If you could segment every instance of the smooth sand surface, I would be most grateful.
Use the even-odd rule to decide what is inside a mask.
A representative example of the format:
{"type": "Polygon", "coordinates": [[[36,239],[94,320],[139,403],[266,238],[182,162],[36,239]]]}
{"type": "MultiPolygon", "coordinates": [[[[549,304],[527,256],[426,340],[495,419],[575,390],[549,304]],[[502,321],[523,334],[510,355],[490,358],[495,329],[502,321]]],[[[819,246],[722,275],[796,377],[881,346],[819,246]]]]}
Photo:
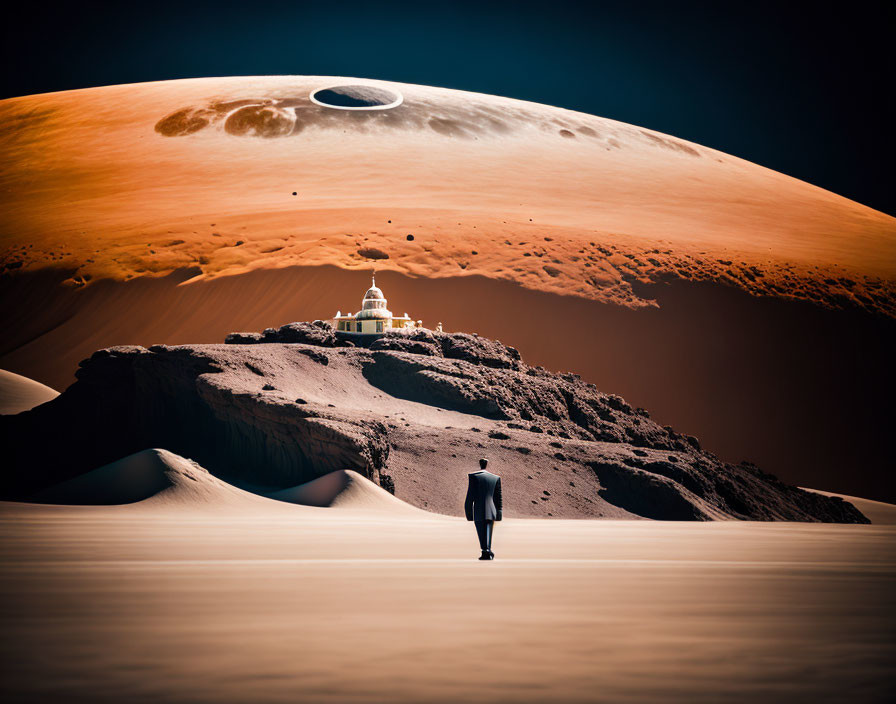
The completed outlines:
{"type": "Polygon", "coordinates": [[[0,507],[0,606],[4,623],[2,695],[8,700],[251,702],[545,702],[629,702],[886,701],[896,683],[896,531],[893,527],[723,522],[704,524],[615,521],[506,520],[496,527],[494,563],[480,563],[473,527],[462,520],[418,513],[417,517],[296,506],[268,500],[252,510],[196,510],[173,502],[136,512],[135,507],[72,507],[3,503],[0,507]]]}
{"type": "Polygon", "coordinates": [[[10,415],[29,410],[58,396],[59,392],[41,383],[26,377],[4,370],[0,370],[0,415],[10,415]]]}

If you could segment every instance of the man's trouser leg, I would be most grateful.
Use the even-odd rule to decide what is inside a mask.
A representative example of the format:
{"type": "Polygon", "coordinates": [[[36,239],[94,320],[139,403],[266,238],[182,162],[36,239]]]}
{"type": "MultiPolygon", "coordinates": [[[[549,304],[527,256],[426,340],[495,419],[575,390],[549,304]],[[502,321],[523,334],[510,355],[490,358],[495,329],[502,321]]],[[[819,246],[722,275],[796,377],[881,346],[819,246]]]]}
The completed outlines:
{"type": "Polygon", "coordinates": [[[488,521],[482,520],[484,521],[475,521],[475,525],[480,544],[481,550],[486,551],[491,551],[491,542],[494,522],[489,520],[488,521]]]}

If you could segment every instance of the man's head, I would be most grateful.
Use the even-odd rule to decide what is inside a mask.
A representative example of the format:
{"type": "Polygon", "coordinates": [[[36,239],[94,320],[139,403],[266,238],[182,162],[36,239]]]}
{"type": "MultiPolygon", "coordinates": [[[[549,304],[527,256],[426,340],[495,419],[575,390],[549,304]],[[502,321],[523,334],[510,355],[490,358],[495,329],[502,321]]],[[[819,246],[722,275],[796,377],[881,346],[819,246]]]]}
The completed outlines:
{"type": "Polygon", "coordinates": [[[488,464],[488,460],[482,457],[479,461],[480,469],[485,470],[488,464]]]}

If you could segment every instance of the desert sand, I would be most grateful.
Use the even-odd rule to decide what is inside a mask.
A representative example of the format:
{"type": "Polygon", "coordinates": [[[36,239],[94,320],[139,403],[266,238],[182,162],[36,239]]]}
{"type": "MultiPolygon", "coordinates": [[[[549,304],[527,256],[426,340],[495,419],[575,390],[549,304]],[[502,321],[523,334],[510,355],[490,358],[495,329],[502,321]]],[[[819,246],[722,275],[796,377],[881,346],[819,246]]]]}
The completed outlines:
{"type": "Polygon", "coordinates": [[[262,495],[239,488],[217,478],[197,463],[163,449],[147,449],[55,485],[34,497],[36,503],[71,505],[127,505],[140,510],[172,506],[185,506],[191,509],[210,507],[217,511],[249,509],[276,513],[284,508],[273,501],[306,506],[336,508],[349,507],[356,511],[372,511],[390,514],[408,514],[420,518],[431,515],[400,500],[353,470],[338,470],[303,484],[262,495]]]}
{"type": "Polygon", "coordinates": [[[33,408],[58,396],[59,392],[41,383],[29,378],[0,369],[0,415],[13,415],[33,408]]]}
{"type": "Polygon", "coordinates": [[[298,486],[267,493],[267,497],[279,501],[306,506],[334,508],[351,508],[355,510],[374,511],[392,515],[396,514],[408,514],[422,519],[427,513],[399,499],[353,470],[336,470],[314,480],[298,486]]]}
{"type": "Polygon", "coordinates": [[[887,500],[896,500],[886,445],[878,429],[892,423],[893,355],[896,351],[896,219],[823,190],[723,153],[614,120],[509,99],[422,86],[360,81],[404,97],[398,108],[368,112],[336,110],[312,103],[310,92],[360,80],[331,77],[243,77],[128,85],[17,98],[0,102],[0,225],[1,367],[61,389],[71,383],[78,362],[98,348],[119,344],[217,342],[234,329],[252,330],[354,310],[374,264],[395,310],[450,329],[481,332],[519,347],[529,360],[555,370],[570,370],[651,410],[659,419],[700,437],[704,444],[734,462],[746,458],[795,483],[887,500]]]}
{"type": "Polygon", "coordinates": [[[847,495],[837,494],[810,489],[805,489],[827,496],[836,496],[852,504],[875,525],[896,525],[896,505],[847,495]]]}
{"type": "Polygon", "coordinates": [[[119,462],[115,471],[132,476],[153,466],[168,478],[167,488],[134,481],[150,491],[145,501],[121,506],[73,506],[0,503],[0,599],[5,633],[0,645],[6,671],[0,689],[7,700],[258,702],[314,701],[541,702],[885,701],[894,687],[896,560],[894,527],[732,522],[693,524],[639,521],[504,520],[496,528],[494,563],[480,563],[472,526],[465,521],[398,506],[373,484],[326,508],[293,505],[222,486],[190,462],[164,451],[148,451],[119,462]]]}

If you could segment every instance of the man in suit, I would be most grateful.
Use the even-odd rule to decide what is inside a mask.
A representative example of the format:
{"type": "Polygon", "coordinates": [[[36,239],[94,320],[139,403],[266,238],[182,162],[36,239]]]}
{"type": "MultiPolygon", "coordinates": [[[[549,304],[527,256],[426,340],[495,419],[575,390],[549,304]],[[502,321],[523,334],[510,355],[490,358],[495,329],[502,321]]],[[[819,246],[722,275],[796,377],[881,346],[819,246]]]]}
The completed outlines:
{"type": "Polygon", "coordinates": [[[480,560],[494,560],[494,554],[491,550],[491,542],[494,522],[502,520],[502,494],[500,477],[487,471],[488,459],[479,459],[480,471],[468,474],[469,482],[465,502],[465,513],[467,520],[474,521],[482,552],[480,560]]]}

